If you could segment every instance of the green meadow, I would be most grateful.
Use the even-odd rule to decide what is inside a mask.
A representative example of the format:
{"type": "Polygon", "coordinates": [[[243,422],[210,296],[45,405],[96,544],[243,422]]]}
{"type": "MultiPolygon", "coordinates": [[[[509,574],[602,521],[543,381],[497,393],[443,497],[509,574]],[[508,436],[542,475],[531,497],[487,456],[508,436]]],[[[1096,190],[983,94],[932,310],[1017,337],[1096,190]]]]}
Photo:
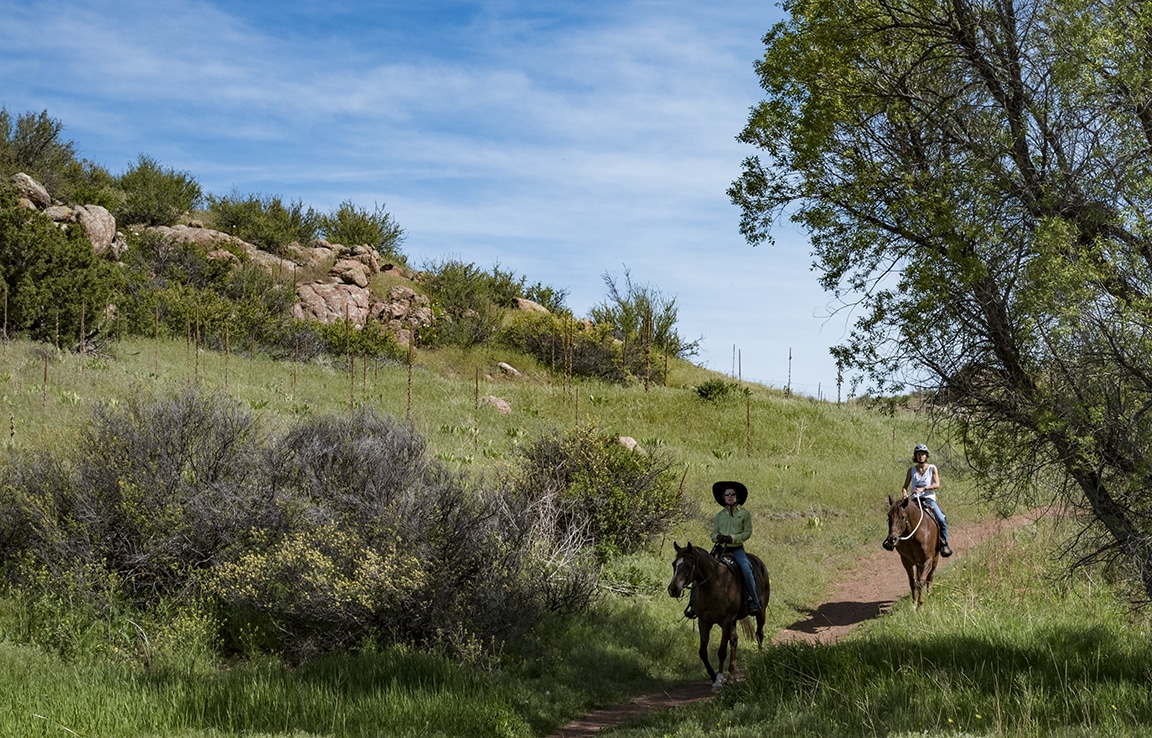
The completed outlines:
{"type": "MultiPolygon", "coordinates": [[[[802,617],[863,553],[877,550],[886,532],[886,496],[898,493],[912,445],[927,441],[944,477],[943,505],[954,527],[993,516],[965,476],[962,453],[934,435],[928,418],[905,410],[817,401],[744,382],[747,391],[709,402],[695,388],[711,380],[737,381],[674,359],[666,386],[623,386],[554,376],[528,357],[494,349],[418,351],[409,363],[375,361],[298,363],[196,349],[185,341],[133,340],[109,344],[104,355],[86,358],[22,340],[4,344],[0,358],[0,426],[7,455],[49,449],[66,455],[98,402],[112,405],[193,385],[222,394],[251,411],[269,431],[309,415],[339,415],[365,405],[407,421],[424,437],[434,457],[470,476],[497,476],[524,444],[553,429],[589,425],[672,456],[696,515],[644,550],[605,563],[606,592],[589,614],[541,620],[530,634],[462,660],[388,644],[289,664],[272,657],[228,659],[200,643],[195,618],[178,614],[143,623],[110,616],[105,629],[78,629],[68,655],[42,650],[21,638],[33,616],[7,599],[0,606],[0,736],[542,736],[595,708],[705,676],[696,654],[695,624],[682,618],[684,603],[666,596],[673,542],[705,542],[712,510],[711,482],[734,478],[747,483],[757,532],[748,548],[766,560],[773,580],[766,630],[770,635],[802,617]],[[497,363],[511,363],[522,376],[506,376],[497,363]],[[502,413],[489,398],[505,400],[512,411],[502,413]]],[[[741,646],[741,678],[710,700],[622,725],[614,736],[1145,735],[1152,719],[1147,618],[1128,608],[1116,588],[1087,569],[1070,575],[1056,555],[1063,531],[1044,519],[959,557],[941,576],[919,613],[904,602],[835,645],[741,646]]],[[[903,577],[895,553],[893,575],[903,577]]]]}

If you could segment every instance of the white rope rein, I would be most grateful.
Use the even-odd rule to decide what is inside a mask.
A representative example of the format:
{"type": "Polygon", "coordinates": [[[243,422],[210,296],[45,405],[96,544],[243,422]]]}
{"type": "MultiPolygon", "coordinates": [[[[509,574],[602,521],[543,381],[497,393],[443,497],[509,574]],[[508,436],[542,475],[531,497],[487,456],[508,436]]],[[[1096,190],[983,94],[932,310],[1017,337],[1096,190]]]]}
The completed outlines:
{"type": "Polygon", "coordinates": [[[921,514],[919,519],[916,525],[913,529],[907,536],[899,537],[898,541],[905,541],[910,539],[914,536],[920,525],[923,522],[925,515],[924,509],[921,497],[919,495],[915,495],[910,499],[913,499],[919,507],[921,514]]]}

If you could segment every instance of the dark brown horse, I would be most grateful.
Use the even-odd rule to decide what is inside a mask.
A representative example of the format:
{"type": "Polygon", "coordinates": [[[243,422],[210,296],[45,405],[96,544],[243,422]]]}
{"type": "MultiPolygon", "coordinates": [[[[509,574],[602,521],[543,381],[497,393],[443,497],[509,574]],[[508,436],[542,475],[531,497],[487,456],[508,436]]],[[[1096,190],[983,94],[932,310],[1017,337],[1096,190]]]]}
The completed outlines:
{"type": "Polygon", "coordinates": [[[917,609],[922,605],[924,595],[931,585],[939,557],[939,526],[932,512],[923,508],[922,504],[914,498],[904,498],[895,502],[890,495],[888,513],[889,533],[883,544],[884,549],[898,551],[907,574],[914,604],[917,609]]]}
{"type": "MultiPolygon", "coordinates": [[[[693,546],[690,542],[682,548],[674,542],[676,555],[673,565],[673,576],[668,587],[669,596],[680,597],[685,589],[692,589],[692,604],[698,620],[700,637],[699,654],[714,685],[719,687],[724,681],[724,663],[731,644],[731,655],[728,661],[728,675],[734,670],[738,638],[736,624],[741,621],[746,635],[752,638],[753,630],[742,595],[741,573],[733,572],[705,549],[693,546]],[[713,624],[721,627],[721,639],[718,651],[720,674],[714,671],[708,655],[708,645],[713,624]]],[[[769,576],[765,564],[757,557],[748,553],[758,591],[761,608],[756,616],[757,626],[755,633],[758,645],[762,645],[765,610],[768,604],[770,592],[769,576]]]]}

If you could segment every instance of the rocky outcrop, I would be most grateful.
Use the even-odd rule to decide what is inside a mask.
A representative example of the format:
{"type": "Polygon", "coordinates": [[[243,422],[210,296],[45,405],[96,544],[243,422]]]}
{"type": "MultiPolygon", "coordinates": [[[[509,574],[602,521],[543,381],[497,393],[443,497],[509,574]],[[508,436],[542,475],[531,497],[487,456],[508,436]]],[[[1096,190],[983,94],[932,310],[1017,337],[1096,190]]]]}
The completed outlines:
{"type": "Polygon", "coordinates": [[[10,178],[20,197],[20,203],[25,207],[36,210],[65,230],[75,224],[83,228],[92,246],[95,253],[117,258],[127,249],[126,244],[117,232],[115,219],[107,209],[99,205],[90,204],[72,207],[59,203],[54,203],[45,188],[25,173],[17,173],[10,178]]]}
{"type": "MultiPolygon", "coordinates": [[[[203,249],[209,259],[252,263],[271,273],[279,280],[297,284],[297,300],[290,313],[299,319],[330,323],[347,319],[360,328],[371,320],[380,320],[400,343],[406,345],[415,329],[434,324],[435,317],[428,299],[407,286],[397,285],[390,288],[385,299],[378,299],[370,290],[372,279],[383,270],[401,274],[392,264],[381,265],[376,250],[366,245],[347,246],[320,240],[311,245],[287,244],[279,255],[270,253],[233,235],[207,228],[197,221],[187,225],[139,227],[162,237],[166,242],[193,244],[203,249]]],[[[117,232],[115,219],[104,207],[92,204],[71,206],[53,202],[46,189],[27,174],[21,173],[11,177],[23,206],[38,211],[62,228],[83,227],[95,253],[118,258],[127,248],[125,241],[117,232]]]]}

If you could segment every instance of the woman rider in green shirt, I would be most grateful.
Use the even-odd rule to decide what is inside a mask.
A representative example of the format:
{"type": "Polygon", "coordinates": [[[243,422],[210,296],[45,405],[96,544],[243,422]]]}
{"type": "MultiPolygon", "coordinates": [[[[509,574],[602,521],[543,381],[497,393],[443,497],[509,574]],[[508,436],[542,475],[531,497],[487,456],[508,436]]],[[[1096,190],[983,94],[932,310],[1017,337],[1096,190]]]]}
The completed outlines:
{"type": "Polygon", "coordinates": [[[752,522],[750,512],[743,507],[748,495],[747,488],[742,483],[731,481],[722,481],[713,484],[713,496],[723,509],[717,513],[713,520],[711,537],[714,543],[724,546],[739,566],[743,575],[746,595],[749,603],[748,610],[751,615],[761,611],[752,570],[743,546],[752,534],[752,522]]]}

